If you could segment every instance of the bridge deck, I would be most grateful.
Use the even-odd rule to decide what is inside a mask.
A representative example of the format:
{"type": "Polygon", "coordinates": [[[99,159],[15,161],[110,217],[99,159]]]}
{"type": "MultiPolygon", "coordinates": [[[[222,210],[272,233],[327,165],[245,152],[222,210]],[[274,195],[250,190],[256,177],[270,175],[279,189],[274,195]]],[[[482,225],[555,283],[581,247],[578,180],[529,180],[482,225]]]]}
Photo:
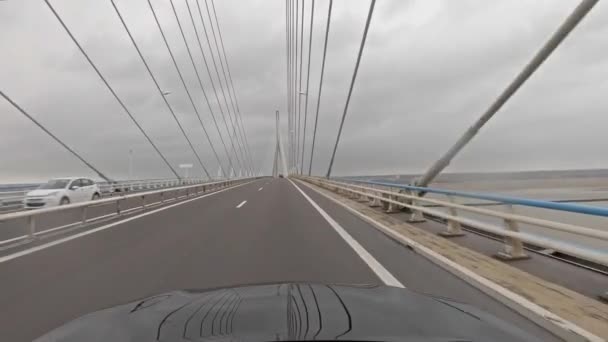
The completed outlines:
{"type": "MultiPolygon", "coordinates": [[[[177,289],[210,287],[274,281],[308,281],[350,283],[381,283],[379,277],[288,180],[261,179],[223,192],[100,224],[81,230],[76,230],[2,253],[0,257],[0,307],[0,322],[1,340],[22,341],[30,340],[66,321],[92,311],[156,293],[177,289]],[[47,244],[72,238],[52,246],[47,244]]],[[[404,286],[414,290],[446,297],[473,304],[517,325],[545,340],[556,340],[555,337],[508,308],[417,254],[382,234],[372,226],[308,188],[299,186],[404,286]]]]}

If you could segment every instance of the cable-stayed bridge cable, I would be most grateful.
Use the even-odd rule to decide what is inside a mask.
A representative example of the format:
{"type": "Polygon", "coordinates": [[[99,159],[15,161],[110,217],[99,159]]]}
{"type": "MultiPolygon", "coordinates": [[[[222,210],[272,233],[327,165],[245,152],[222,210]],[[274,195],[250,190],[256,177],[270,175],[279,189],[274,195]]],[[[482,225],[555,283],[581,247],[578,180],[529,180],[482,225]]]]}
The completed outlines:
{"type": "MultiPolygon", "coordinates": [[[[178,25],[179,30],[183,39],[188,55],[190,59],[202,92],[205,99],[207,103],[210,113],[214,120],[213,111],[210,104],[199,74],[195,63],[188,43],[186,38],[178,15],[174,5],[173,0],[169,0],[178,25]]],[[[193,107],[194,109],[200,124],[212,150],[223,173],[227,178],[227,174],[224,169],[222,165],[221,161],[215,149],[208,133],[203,123],[199,113],[196,107],[193,102],[193,107]]]]}
{"type": "Polygon", "coordinates": [[[46,4],[71,39],[103,82],[125,112],[157,153],[171,171],[178,179],[181,178],[165,157],[131,113],[105,78],[76,39],[62,19],[48,0],[44,0],[46,4]]]}
{"type": "MultiPolygon", "coordinates": [[[[166,38],[165,34],[159,21],[153,6],[149,0],[147,0],[149,7],[151,10],[158,28],[160,32],[165,45],[169,53],[180,79],[189,98],[196,112],[196,107],[185,82],[175,58],[166,38]]],[[[194,148],[190,140],[187,136],[181,125],[178,120],[179,126],[187,140],[200,164],[208,178],[211,179],[211,177],[204,165],[200,157],[194,148]]]]}
{"type": "Polygon", "coordinates": [[[330,177],[335,157],[336,152],[339,142],[344,123],[348,110],[349,105],[357,74],[365,44],[369,28],[376,0],[371,0],[370,8],[368,14],[364,31],[359,51],[348,94],[347,99],[341,120],[336,140],[326,176],[328,178],[330,177]]]}
{"type": "Polygon", "coordinates": [[[323,82],[325,66],[328,38],[330,28],[331,14],[332,10],[333,0],[329,0],[328,13],[326,27],[324,45],[322,62],[317,101],[317,104],[314,125],[313,137],[311,149],[311,153],[309,165],[308,175],[311,176],[312,164],[314,155],[314,151],[316,138],[317,127],[321,98],[323,82]]]}
{"type": "Polygon", "coordinates": [[[2,91],[0,89],[0,96],[1,96],[20,112],[57,142],[78,159],[97,174],[98,176],[107,181],[111,181],[111,179],[109,178],[81,156],[74,150],[52,133],[45,127],[28,113],[16,103],[7,95],[2,91]]]}

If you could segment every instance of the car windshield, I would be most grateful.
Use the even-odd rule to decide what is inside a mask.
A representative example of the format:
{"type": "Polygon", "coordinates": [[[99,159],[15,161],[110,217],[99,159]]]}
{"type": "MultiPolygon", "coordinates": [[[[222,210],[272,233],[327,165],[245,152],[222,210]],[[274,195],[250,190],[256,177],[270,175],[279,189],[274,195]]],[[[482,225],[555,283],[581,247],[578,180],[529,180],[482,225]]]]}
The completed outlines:
{"type": "Polygon", "coordinates": [[[70,180],[66,179],[53,179],[55,180],[51,180],[44,184],[43,184],[37,188],[39,189],[61,189],[66,188],[70,180]]]}

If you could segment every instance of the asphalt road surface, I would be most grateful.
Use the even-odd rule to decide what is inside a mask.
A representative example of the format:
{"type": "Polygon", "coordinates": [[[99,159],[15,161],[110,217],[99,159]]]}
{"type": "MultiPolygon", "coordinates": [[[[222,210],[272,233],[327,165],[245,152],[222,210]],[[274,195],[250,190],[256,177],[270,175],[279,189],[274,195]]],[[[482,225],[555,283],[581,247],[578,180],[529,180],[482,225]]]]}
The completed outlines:
{"type": "Polygon", "coordinates": [[[29,341],[65,322],[89,312],[154,294],[180,289],[202,289],[221,286],[290,281],[369,284],[400,284],[413,290],[447,297],[479,307],[515,324],[545,340],[556,340],[553,336],[482,293],[382,234],[371,226],[307,187],[299,185],[300,189],[335,221],[332,226],[289,180],[265,178],[215,194],[174,204],[170,207],[98,225],[95,230],[74,232],[71,239],[52,245],[48,241],[32,247],[25,246],[13,255],[6,252],[0,257],[0,341],[29,341]],[[362,257],[343,236],[348,235],[366,251],[362,257]]]}

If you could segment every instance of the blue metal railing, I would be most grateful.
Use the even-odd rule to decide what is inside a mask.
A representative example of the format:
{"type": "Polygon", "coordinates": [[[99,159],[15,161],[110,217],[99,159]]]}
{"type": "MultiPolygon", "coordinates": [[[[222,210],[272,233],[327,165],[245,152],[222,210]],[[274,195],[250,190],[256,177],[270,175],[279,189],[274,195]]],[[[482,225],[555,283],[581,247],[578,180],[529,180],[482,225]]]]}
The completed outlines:
{"type": "Polygon", "coordinates": [[[568,203],[562,203],[547,201],[514,197],[500,195],[469,192],[457,191],[415,186],[379,181],[367,181],[347,179],[339,179],[342,181],[374,185],[378,185],[402,189],[419,192],[432,193],[484,200],[492,201],[505,204],[509,204],[563,211],[597,216],[608,217],[608,208],[568,203]]]}

